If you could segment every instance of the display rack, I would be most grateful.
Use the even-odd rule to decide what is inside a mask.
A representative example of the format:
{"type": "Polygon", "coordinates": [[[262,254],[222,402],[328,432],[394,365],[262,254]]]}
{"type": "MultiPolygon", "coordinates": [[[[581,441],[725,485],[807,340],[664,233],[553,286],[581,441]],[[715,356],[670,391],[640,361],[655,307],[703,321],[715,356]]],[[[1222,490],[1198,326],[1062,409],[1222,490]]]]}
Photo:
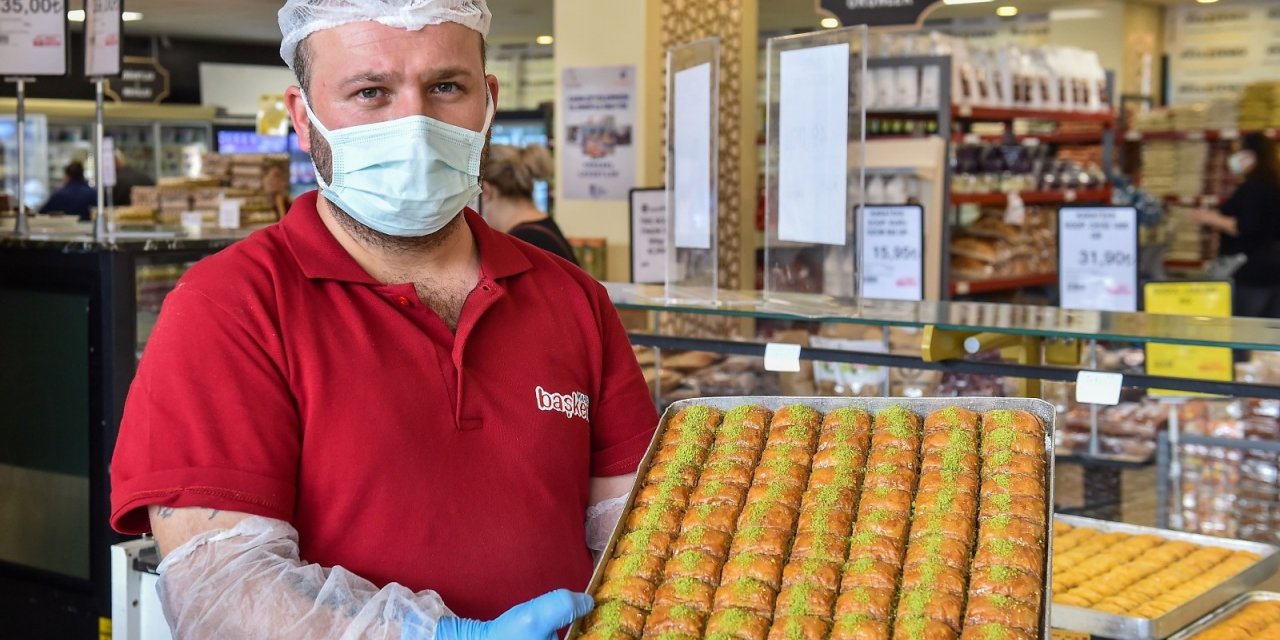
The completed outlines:
{"type": "MultiPolygon", "coordinates": [[[[933,160],[943,168],[943,201],[949,204],[940,224],[926,223],[925,236],[941,237],[942,298],[1048,287],[1057,283],[1056,273],[1044,273],[976,280],[954,278],[950,272],[950,246],[954,230],[959,224],[959,207],[967,205],[993,207],[1008,206],[1008,193],[954,193],[951,185],[953,146],[969,142],[995,143],[1006,142],[1020,143],[1033,139],[1048,145],[1101,145],[1103,167],[1110,167],[1115,157],[1116,117],[1112,111],[1098,112],[999,108],[953,104],[951,56],[869,58],[868,69],[908,66],[919,67],[936,66],[940,68],[939,105],[932,108],[911,108],[867,109],[867,120],[877,124],[869,128],[869,143],[921,137],[921,127],[905,133],[898,126],[879,126],[879,123],[900,120],[933,123],[922,137],[942,139],[945,143],[942,156],[933,160]],[[1015,120],[1049,121],[1061,124],[1090,123],[1099,125],[1097,132],[1015,133],[1015,120]],[[1005,132],[997,135],[979,135],[971,132],[978,123],[1004,123],[1005,132]],[[870,132],[883,131],[877,135],[870,132]]],[[[1110,204],[1113,190],[1108,186],[1104,188],[1019,193],[1027,206],[1049,206],[1063,204],[1110,204]]],[[[1114,75],[1107,73],[1108,95],[1113,93],[1114,75]]]]}

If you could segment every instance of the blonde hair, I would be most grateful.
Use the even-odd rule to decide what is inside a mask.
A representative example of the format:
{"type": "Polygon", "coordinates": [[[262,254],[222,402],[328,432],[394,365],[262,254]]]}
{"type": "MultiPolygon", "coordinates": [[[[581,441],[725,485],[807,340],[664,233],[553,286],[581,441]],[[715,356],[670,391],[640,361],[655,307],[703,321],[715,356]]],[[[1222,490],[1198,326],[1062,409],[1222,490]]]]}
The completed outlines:
{"type": "Polygon", "coordinates": [[[550,178],[554,170],[553,160],[547,149],[540,145],[532,145],[522,148],[504,145],[493,145],[489,150],[482,173],[484,181],[496,188],[502,197],[514,197],[531,198],[536,181],[550,178]]]}

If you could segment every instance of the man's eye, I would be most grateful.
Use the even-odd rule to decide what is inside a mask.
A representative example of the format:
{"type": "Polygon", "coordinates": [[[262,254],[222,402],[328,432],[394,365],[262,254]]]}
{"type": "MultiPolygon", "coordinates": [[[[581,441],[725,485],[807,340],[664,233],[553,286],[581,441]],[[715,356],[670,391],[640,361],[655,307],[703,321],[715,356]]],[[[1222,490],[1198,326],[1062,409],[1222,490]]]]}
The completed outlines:
{"type": "Polygon", "coordinates": [[[457,83],[447,82],[435,85],[433,89],[434,93],[453,93],[459,91],[459,86],[457,83]]]}
{"type": "Polygon", "coordinates": [[[366,88],[359,91],[358,96],[363,99],[370,100],[379,98],[382,94],[382,90],[377,88],[366,88]]]}

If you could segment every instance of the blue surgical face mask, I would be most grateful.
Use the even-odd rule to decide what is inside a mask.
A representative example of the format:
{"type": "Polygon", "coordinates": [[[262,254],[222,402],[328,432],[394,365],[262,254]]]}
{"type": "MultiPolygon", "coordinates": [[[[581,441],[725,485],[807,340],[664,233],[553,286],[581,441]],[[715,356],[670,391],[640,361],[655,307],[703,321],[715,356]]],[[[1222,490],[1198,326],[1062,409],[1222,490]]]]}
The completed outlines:
{"type": "Polygon", "coordinates": [[[494,116],[494,104],[488,97],[484,128],[477,132],[423,116],[411,116],[389,121],[353,126],[330,131],[317,119],[304,93],[303,100],[311,123],[328,143],[332,156],[332,182],[327,184],[317,168],[316,177],[325,198],[362,224],[383,234],[400,237],[421,237],[437,232],[455,218],[480,191],[479,176],[485,136],[494,116]]]}

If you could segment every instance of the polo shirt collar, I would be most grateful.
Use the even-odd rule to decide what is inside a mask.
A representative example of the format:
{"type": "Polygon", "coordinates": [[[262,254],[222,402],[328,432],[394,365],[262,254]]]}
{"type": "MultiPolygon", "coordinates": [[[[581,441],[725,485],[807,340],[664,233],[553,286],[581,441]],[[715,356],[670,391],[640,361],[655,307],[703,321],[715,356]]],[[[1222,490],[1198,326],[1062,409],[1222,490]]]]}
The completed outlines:
{"type": "MultiPolygon", "coordinates": [[[[281,224],[292,254],[306,277],[373,285],[380,284],[362,268],[341,245],[324,224],[317,209],[318,191],[311,191],[299,197],[293,204],[281,224]]],[[[531,268],[531,263],[515,245],[513,239],[492,229],[480,216],[468,208],[463,213],[477,245],[481,266],[482,277],[496,279],[516,275],[531,268]]]]}

